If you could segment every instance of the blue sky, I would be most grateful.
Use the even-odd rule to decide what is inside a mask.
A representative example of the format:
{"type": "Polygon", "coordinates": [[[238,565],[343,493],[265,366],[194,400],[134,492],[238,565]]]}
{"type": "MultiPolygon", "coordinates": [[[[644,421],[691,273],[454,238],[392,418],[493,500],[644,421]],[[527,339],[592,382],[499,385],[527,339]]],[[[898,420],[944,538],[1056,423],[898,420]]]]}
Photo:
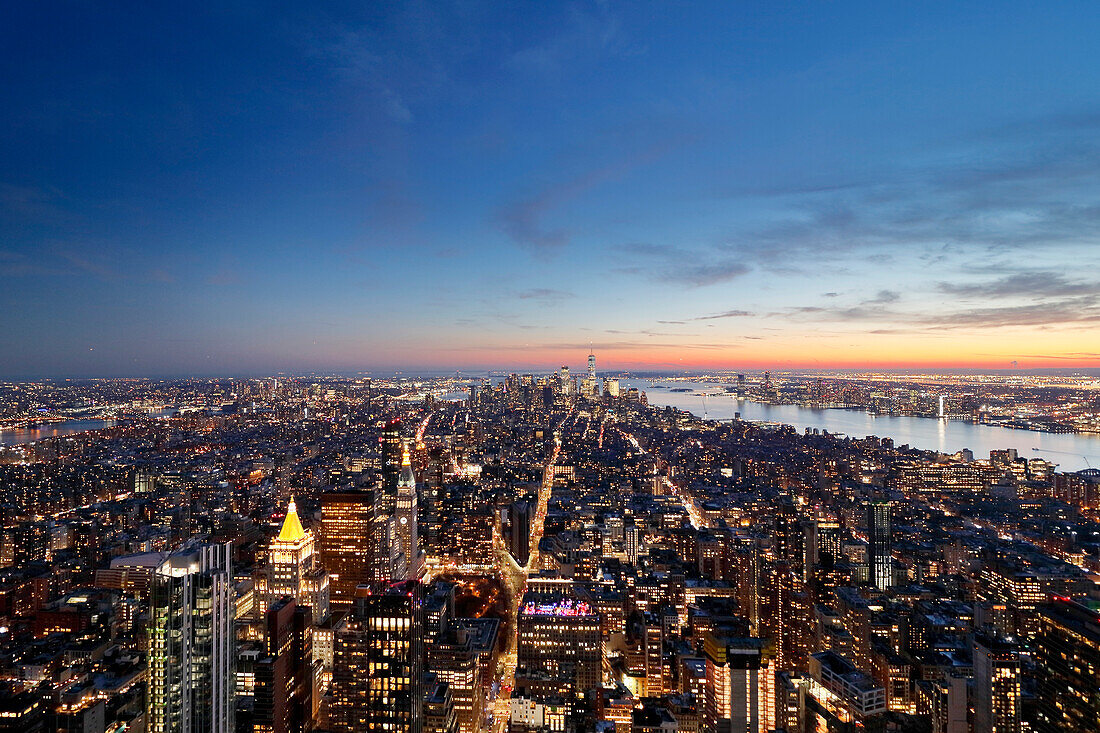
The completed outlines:
{"type": "Polygon", "coordinates": [[[590,343],[611,367],[930,365],[1100,366],[1100,51],[1100,5],[1093,3],[497,3],[323,4],[322,10],[227,2],[224,7],[46,2],[13,5],[0,29],[0,375],[119,375],[580,364],[590,343]]]}

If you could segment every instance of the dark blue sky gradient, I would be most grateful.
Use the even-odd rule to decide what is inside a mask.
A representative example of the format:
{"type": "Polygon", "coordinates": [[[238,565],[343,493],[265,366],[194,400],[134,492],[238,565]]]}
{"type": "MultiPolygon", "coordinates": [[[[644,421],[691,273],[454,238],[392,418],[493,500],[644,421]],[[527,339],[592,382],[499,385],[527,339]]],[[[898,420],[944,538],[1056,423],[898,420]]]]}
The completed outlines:
{"type": "Polygon", "coordinates": [[[249,3],[205,4],[34,2],[8,4],[0,33],[0,376],[243,373],[294,370],[540,366],[580,362],[590,342],[609,366],[749,365],[822,366],[845,363],[1100,364],[1100,277],[1100,5],[1093,2],[915,3],[321,3],[320,10],[249,3]]]}

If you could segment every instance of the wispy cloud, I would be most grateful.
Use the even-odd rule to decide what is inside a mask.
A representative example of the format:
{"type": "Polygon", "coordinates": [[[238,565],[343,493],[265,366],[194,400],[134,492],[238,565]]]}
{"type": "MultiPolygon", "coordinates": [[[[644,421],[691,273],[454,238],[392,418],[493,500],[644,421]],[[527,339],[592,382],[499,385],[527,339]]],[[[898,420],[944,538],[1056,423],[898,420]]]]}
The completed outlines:
{"type": "Polygon", "coordinates": [[[497,213],[497,221],[504,232],[516,243],[545,253],[567,244],[572,234],[563,227],[547,227],[542,219],[554,209],[570,202],[591,189],[621,179],[637,169],[656,161],[683,143],[683,139],[668,139],[623,156],[612,162],[586,171],[562,182],[545,187],[531,196],[513,201],[500,208],[497,213]]]}
{"type": "Polygon", "coordinates": [[[632,243],[615,246],[614,250],[636,259],[645,260],[642,264],[617,269],[618,273],[643,276],[654,281],[690,287],[705,287],[730,281],[749,273],[750,267],[744,262],[737,258],[709,256],[702,252],[679,247],[647,243],[632,243]]]}
{"type": "Polygon", "coordinates": [[[753,312],[735,309],[726,311],[717,314],[695,317],[690,320],[701,321],[732,318],[749,317],[757,315],[753,312]]]}
{"type": "Polygon", "coordinates": [[[1100,282],[1096,281],[1071,280],[1059,273],[1048,271],[1023,271],[997,279],[978,282],[959,283],[953,282],[940,282],[937,287],[941,292],[956,296],[986,298],[1031,297],[1062,297],[1100,293],[1100,282]]]}
{"type": "Polygon", "coordinates": [[[115,280],[120,278],[120,274],[113,268],[103,262],[92,257],[75,251],[67,250],[58,251],[58,256],[78,271],[89,274],[104,280],[115,280]]]}
{"type": "Polygon", "coordinates": [[[533,288],[517,293],[516,298],[523,300],[534,300],[546,302],[559,302],[570,299],[575,298],[575,294],[571,292],[546,288],[533,288]]]}
{"type": "Polygon", "coordinates": [[[1100,299],[1091,295],[1061,300],[1025,305],[968,309],[940,315],[930,315],[915,322],[939,328],[958,328],[979,327],[988,328],[1074,324],[1100,322],[1100,299]]]}

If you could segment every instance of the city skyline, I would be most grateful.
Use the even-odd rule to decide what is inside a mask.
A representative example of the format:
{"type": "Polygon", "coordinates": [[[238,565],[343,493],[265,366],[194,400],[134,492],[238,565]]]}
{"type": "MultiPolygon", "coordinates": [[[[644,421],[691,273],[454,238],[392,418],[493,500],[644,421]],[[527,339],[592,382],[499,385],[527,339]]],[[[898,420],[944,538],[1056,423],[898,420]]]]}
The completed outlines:
{"type": "Polygon", "coordinates": [[[0,378],[266,374],[384,370],[550,370],[596,351],[602,369],[1097,368],[1100,303],[1097,195],[1100,191],[1098,6],[1079,2],[1052,8],[1010,2],[995,14],[951,4],[703,5],[692,11],[594,2],[517,8],[481,3],[273,11],[245,6],[183,10],[37,4],[14,7],[4,28],[0,201],[0,378]]]}

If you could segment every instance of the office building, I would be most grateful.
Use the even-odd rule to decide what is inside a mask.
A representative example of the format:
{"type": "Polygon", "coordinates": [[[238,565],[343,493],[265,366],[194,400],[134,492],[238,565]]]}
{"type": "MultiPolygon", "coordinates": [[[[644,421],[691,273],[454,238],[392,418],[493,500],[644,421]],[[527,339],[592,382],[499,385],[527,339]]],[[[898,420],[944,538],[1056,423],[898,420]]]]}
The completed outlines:
{"type": "Polygon", "coordinates": [[[871,582],[882,591],[893,585],[893,577],[891,519],[891,502],[883,500],[877,500],[870,503],[867,518],[868,548],[868,560],[871,582]]]}
{"type": "Polygon", "coordinates": [[[1019,650],[1016,644],[993,634],[980,633],[975,635],[973,645],[974,680],[973,685],[974,733],[1019,733],[1021,729],[1021,667],[1019,650]]]}
{"type": "Polygon", "coordinates": [[[234,733],[235,714],[234,668],[236,651],[234,627],[235,613],[231,554],[232,543],[207,544],[193,543],[170,555],[154,572],[150,605],[150,629],[146,718],[149,733],[234,733]]]}
{"type": "Polygon", "coordinates": [[[321,563],[328,572],[331,594],[330,602],[334,609],[347,610],[353,604],[357,587],[370,582],[374,565],[375,492],[367,490],[325,492],[321,494],[322,521],[321,528],[321,563]]]}
{"type": "Polygon", "coordinates": [[[530,677],[541,677],[551,680],[550,686],[562,697],[583,696],[585,691],[598,686],[602,678],[602,643],[599,616],[589,604],[565,594],[540,594],[528,591],[521,602],[517,628],[518,638],[517,667],[530,677]]]}
{"type": "Polygon", "coordinates": [[[312,641],[312,611],[307,607],[299,606],[291,596],[286,596],[269,606],[264,619],[264,656],[254,665],[255,675],[253,733],[308,733],[313,727],[313,696],[319,673],[313,662],[312,641]]]}
{"type": "Polygon", "coordinates": [[[703,720],[704,728],[710,732],[725,731],[732,733],[764,733],[775,728],[776,676],[772,658],[765,640],[757,638],[734,638],[708,633],[704,641],[704,651],[706,667],[706,698],[704,702],[703,720]]]}
{"type": "Polygon", "coordinates": [[[299,606],[308,606],[315,623],[319,623],[328,617],[329,595],[329,578],[327,572],[318,565],[313,532],[303,528],[297,512],[295,502],[291,500],[279,534],[269,545],[269,566],[260,581],[264,586],[260,615],[266,614],[266,609],[285,596],[293,597],[299,606]]]}
{"type": "Polygon", "coordinates": [[[1100,731],[1100,625],[1100,616],[1089,608],[1062,597],[1056,597],[1039,609],[1039,633],[1035,643],[1036,651],[1034,655],[1039,679],[1036,731],[1043,733],[1078,731],[1100,731]]]}
{"type": "Polygon", "coordinates": [[[423,684],[423,647],[419,585],[415,580],[384,585],[358,587],[352,611],[334,634],[333,692],[330,719],[334,730],[354,733],[374,733],[378,731],[397,733],[420,733],[422,728],[423,684]]]}
{"type": "Polygon", "coordinates": [[[526,566],[530,556],[531,532],[531,504],[526,501],[516,501],[509,508],[509,550],[519,566],[526,566]]]}

